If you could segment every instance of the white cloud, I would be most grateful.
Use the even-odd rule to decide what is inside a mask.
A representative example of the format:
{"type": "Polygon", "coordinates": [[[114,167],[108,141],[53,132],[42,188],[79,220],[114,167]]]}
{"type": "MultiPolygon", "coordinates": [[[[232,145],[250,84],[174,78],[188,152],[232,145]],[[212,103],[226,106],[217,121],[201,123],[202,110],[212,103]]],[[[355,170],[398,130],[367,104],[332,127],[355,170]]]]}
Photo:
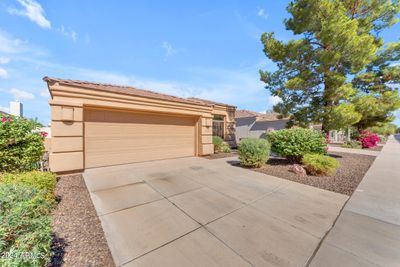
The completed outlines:
{"type": "Polygon", "coordinates": [[[0,57],[0,64],[6,64],[10,62],[10,58],[2,57],[0,57]]]}
{"type": "Polygon", "coordinates": [[[23,42],[19,39],[13,38],[8,34],[5,32],[0,30],[0,52],[7,53],[17,53],[22,51],[23,49],[24,51],[23,42]]]}
{"type": "Polygon", "coordinates": [[[65,28],[62,24],[61,26],[57,31],[64,35],[65,36],[71,39],[75,42],[76,42],[77,38],[77,36],[76,32],[71,29],[65,29],[65,28]]]}
{"type": "Polygon", "coordinates": [[[272,106],[278,104],[280,101],[281,103],[281,98],[277,96],[269,96],[267,102],[268,100],[268,104],[272,106]]]}
{"type": "Polygon", "coordinates": [[[2,79],[8,78],[9,75],[7,70],[1,67],[0,68],[0,78],[4,78],[2,79]]]}
{"type": "Polygon", "coordinates": [[[260,8],[259,9],[257,13],[257,16],[261,17],[265,19],[269,18],[268,17],[268,14],[266,13],[264,9],[260,8]]]}
{"type": "Polygon", "coordinates": [[[8,9],[9,14],[22,16],[26,17],[30,20],[38,25],[43,28],[51,28],[51,24],[49,20],[45,17],[44,13],[45,13],[42,7],[39,3],[34,0],[17,0],[20,4],[22,7],[22,9],[18,9],[12,8],[8,9]]]}
{"type": "Polygon", "coordinates": [[[48,91],[49,90],[43,90],[40,92],[40,96],[46,98],[48,98],[50,95],[48,91]]]}
{"type": "Polygon", "coordinates": [[[0,111],[7,112],[5,113],[10,113],[10,109],[11,108],[7,107],[0,106],[0,111]]]}
{"type": "Polygon", "coordinates": [[[8,92],[14,96],[15,100],[19,101],[22,100],[30,100],[35,98],[35,97],[32,93],[25,91],[14,88],[13,88],[8,92]]]}
{"type": "Polygon", "coordinates": [[[169,42],[165,41],[162,44],[162,46],[164,50],[164,60],[166,61],[169,57],[173,55],[177,52],[169,42]]]}

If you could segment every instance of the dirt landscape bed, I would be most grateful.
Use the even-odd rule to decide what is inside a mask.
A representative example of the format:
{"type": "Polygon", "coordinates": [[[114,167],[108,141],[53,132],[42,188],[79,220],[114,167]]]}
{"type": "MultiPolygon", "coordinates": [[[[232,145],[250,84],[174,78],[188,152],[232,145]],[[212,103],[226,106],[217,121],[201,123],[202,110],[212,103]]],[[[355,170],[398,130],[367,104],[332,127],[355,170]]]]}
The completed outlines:
{"type": "Polygon", "coordinates": [[[59,199],[58,207],[53,214],[53,227],[54,235],[52,249],[55,255],[53,256],[51,266],[101,266],[108,267],[115,266],[110,252],[100,223],[81,175],[69,175],[60,177],[58,179],[56,190],[56,194],[59,199]]]}
{"type": "Polygon", "coordinates": [[[204,158],[211,159],[218,159],[222,158],[233,157],[238,156],[238,155],[237,151],[233,151],[229,153],[217,153],[205,156],[204,157],[204,158]]]}
{"type": "MultiPolygon", "coordinates": [[[[285,179],[308,185],[327,190],[347,195],[351,195],[361,181],[375,159],[375,156],[364,155],[334,152],[335,153],[329,153],[329,155],[336,158],[339,162],[340,166],[334,175],[330,177],[322,176],[313,176],[309,175],[303,176],[299,176],[294,173],[289,171],[289,167],[293,165],[286,159],[277,157],[270,158],[264,166],[260,168],[254,168],[252,170],[285,179]]],[[[236,160],[231,162],[232,165],[240,167],[239,162],[236,160]]]]}

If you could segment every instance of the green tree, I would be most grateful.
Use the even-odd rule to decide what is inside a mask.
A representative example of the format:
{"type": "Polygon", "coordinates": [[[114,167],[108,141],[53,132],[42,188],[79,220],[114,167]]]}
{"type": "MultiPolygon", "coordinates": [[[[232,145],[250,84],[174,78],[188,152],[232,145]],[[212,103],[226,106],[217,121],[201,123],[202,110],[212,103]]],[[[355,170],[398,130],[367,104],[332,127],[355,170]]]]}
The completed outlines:
{"type": "Polygon", "coordinates": [[[358,89],[357,95],[350,101],[355,104],[356,111],[362,115],[361,119],[357,122],[354,126],[360,130],[370,127],[389,123],[395,119],[393,112],[400,108],[400,98],[398,94],[398,84],[400,84],[400,66],[396,64],[400,59],[400,42],[393,43],[390,43],[384,47],[377,53],[376,57],[366,68],[366,69],[355,77],[352,82],[354,87],[358,89]]]}
{"type": "Polygon", "coordinates": [[[395,134],[397,129],[397,125],[392,123],[386,123],[382,124],[379,124],[375,126],[369,128],[370,131],[374,133],[376,133],[382,135],[389,136],[387,135],[395,134]]]}
{"type": "Polygon", "coordinates": [[[261,80],[265,82],[272,95],[280,97],[282,101],[273,108],[284,116],[290,116],[292,123],[302,126],[312,123],[322,123],[322,130],[336,129],[355,124],[361,120],[363,116],[359,111],[356,100],[350,101],[353,97],[360,96],[358,89],[349,79],[363,70],[374,58],[378,50],[383,46],[384,42],[379,36],[379,32],[397,22],[396,15],[400,10],[400,5],[398,1],[371,0],[297,0],[290,3],[287,9],[291,17],[285,21],[286,28],[300,38],[284,42],[277,40],[272,32],[262,34],[261,38],[266,56],[276,63],[278,68],[274,72],[260,71],[261,80]]]}

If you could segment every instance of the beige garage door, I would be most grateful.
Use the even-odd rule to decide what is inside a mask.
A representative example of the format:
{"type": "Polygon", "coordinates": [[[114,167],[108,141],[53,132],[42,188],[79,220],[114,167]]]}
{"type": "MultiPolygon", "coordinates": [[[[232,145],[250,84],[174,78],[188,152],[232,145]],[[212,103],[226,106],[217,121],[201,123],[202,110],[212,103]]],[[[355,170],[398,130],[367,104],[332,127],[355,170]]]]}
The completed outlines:
{"type": "Polygon", "coordinates": [[[121,164],[153,160],[193,156],[195,155],[195,117],[183,117],[144,113],[139,113],[93,109],[85,109],[84,117],[85,139],[85,167],[88,168],[121,164]]]}

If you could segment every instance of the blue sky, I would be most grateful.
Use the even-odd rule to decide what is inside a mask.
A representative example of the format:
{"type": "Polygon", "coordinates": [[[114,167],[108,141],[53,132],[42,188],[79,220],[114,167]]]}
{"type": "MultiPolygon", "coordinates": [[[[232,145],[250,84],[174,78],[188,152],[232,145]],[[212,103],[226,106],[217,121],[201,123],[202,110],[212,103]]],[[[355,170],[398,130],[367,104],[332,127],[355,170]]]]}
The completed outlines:
{"type": "MultiPolygon", "coordinates": [[[[9,101],[18,99],[24,103],[25,115],[32,118],[36,117],[45,124],[50,121],[49,98],[46,85],[41,79],[46,76],[130,85],[184,97],[194,96],[224,102],[255,111],[263,111],[271,108],[278,99],[271,97],[259,79],[258,69],[266,69],[273,70],[276,66],[264,56],[259,38],[262,32],[274,31],[278,39],[285,40],[292,38],[291,32],[286,31],[282,21],[287,15],[285,8],[289,1],[143,1],[96,1],[82,0],[78,1],[56,0],[1,0],[0,8],[0,109],[7,110],[9,101]]],[[[399,39],[400,24],[383,33],[384,40],[393,41],[399,39]]],[[[400,112],[396,122],[400,125],[400,112]]]]}

